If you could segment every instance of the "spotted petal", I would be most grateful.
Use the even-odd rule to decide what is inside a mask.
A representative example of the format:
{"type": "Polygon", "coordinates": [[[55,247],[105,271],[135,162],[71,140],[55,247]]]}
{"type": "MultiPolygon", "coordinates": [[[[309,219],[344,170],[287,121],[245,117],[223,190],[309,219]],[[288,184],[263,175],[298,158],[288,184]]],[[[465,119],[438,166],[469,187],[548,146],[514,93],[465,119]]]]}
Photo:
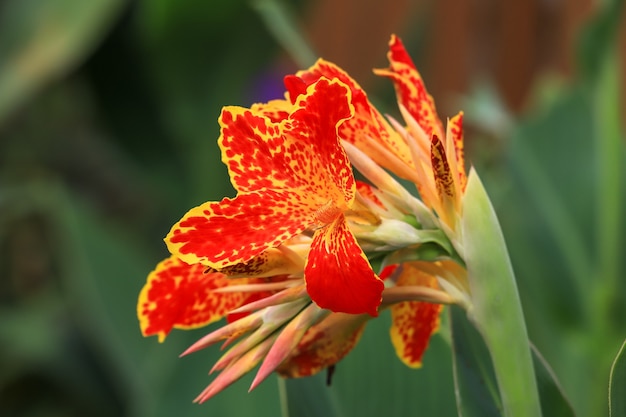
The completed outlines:
{"type": "Polygon", "coordinates": [[[332,221],[337,214],[348,209],[355,197],[356,189],[351,167],[337,135],[338,126],[353,114],[348,87],[336,80],[322,79],[308,87],[307,94],[299,96],[288,119],[276,124],[263,115],[256,115],[250,110],[232,107],[222,110],[222,134],[220,141],[223,159],[228,166],[232,182],[240,193],[233,199],[226,198],[220,202],[209,202],[191,210],[172,229],[166,240],[170,251],[188,263],[201,263],[216,269],[248,261],[271,247],[275,247],[312,226],[321,226],[332,221]]]}
{"type": "Polygon", "coordinates": [[[392,164],[389,158],[389,154],[401,160],[404,164],[411,165],[412,161],[409,148],[405,142],[380,113],[370,102],[365,92],[354,79],[350,77],[347,73],[333,63],[320,59],[313,66],[306,70],[300,71],[294,76],[286,77],[285,82],[289,95],[293,99],[302,93],[304,86],[312,84],[322,77],[340,80],[350,88],[355,112],[354,116],[340,127],[340,136],[347,141],[355,145],[382,166],[390,169],[398,166],[392,164]]]}
{"type": "Polygon", "coordinates": [[[336,312],[355,314],[367,313],[373,316],[377,316],[377,309],[380,303],[384,284],[373,271],[366,257],[351,231],[348,228],[343,214],[332,223],[320,229],[315,232],[305,270],[305,278],[308,292],[312,300],[321,307],[336,312]]]}
{"type": "MultiPolygon", "coordinates": [[[[422,357],[427,347],[431,335],[439,329],[439,315],[443,305],[424,302],[403,302],[391,306],[392,318],[392,326],[390,330],[391,339],[398,356],[407,366],[416,368],[421,366],[422,357]]],[[[402,272],[397,280],[396,285],[400,286],[409,285],[415,285],[438,288],[437,279],[406,263],[402,272]]]]}
{"type": "Polygon", "coordinates": [[[205,266],[198,264],[190,265],[173,256],[159,263],[154,271],[149,274],[147,281],[140,293],[137,308],[137,312],[143,336],[157,335],[161,343],[173,328],[188,329],[201,327],[218,320],[225,316],[228,312],[240,306],[247,301],[249,295],[240,293],[220,293],[213,290],[232,284],[232,280],[227,279],[224,275],[217,273],[204,273],[205,266]]]}
{"type": "Polygon", "coordinates": [[[166,239],[169,251],[188,263],[201,263],[216,269],[249,261],[269,248],[274,247],[306,229],[311,223],[317,207],[304,199],[298,191],[281,191],[265,190],[239,195],[233,199],[226,198],[220,202],[208,202],[192,209],[173,227],[166,239]]]}
{"type": "Polygon", "coordinates": [[[423,81],[412,60],[400,39],[393,34],[389,44],[390,48],[388,55],[390,64],[389,68],[374,70],[377,75],[385,76],[391,78],[394,83],[399,102],[405,107],[430,139],[433,134],[443,137],[443,128],[437,114],[433,98],[428,94],[423,81]]]}
{"type": "Polygon", "coordinates": [[[257,191],[261,189],[289,189],[300,188],[304,191],[321,193],[322,197],[338,188],[342,191],[349,191],[353,186],[348,179],[352,177],[348,161],[338,141],[338,126],[353,115],[354,110],[350,102],[350,91],[344,84],[336,80],[321,79],[306,88],[306,93],[299,96],[288,117],[278,122],[266,117],[267,109],[256,107],[251,110],[235,107],[225,107],[220,118],[221,132],[219,142],[222,152],[222,159],[227,166],[234,187],[241,192],[257,191]]]}
{"type": "Polygon", "coordinates": [[[282,376],[292,378],[311,376],[337,363],[347,355],[359,341],[369,316],[365,315],[356,315],[337,313],[333,313],[320,323],[310,328],[288,359],[277,368],[277,372],[282,376]]]}
{"type": "Polygon", "coordinates": [[[462,192],[465,190],[467,179],[465,168],[464,146],[463,133],[463,112],[460,112],[452,118],[448,120],[447,128],[446,145],[446,152],[450,155],[456,156],[452,162],[455,167],[454,171],[458,180],[458,189],[462,192]]]}

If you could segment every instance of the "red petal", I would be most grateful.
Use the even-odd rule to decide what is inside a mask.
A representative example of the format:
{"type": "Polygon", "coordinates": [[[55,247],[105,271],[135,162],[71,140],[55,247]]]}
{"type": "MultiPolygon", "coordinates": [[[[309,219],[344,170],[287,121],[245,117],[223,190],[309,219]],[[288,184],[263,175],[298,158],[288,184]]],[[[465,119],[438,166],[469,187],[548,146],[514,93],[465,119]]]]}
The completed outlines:
{"type": "Polygon", "coordinates": [[[390,49],[388,54],[388,58],[391,66],[387,69],[374,70],[377,75],[385,76],[391,78],[394,82],[399,101],[406,107],[409,112],[429,137],[433,134],[443,137],[443,127],[437,115],[433,98],[428,93],[421,77],[400,39],[393,35],[390,41],[390,49]]]}
{"type": "Polygon", "coordinates": [[[379,276],[382,280],[386,280],[387,279],[395,272],[399,265],[400,264],[391,264],[393,265],[388,265],[380,272],[379,276]]]}
{"type": "Polygon", "coordinates": [[[307,286],[307,291],[314,302],[321,307],[336,312],[355,314],[367,313],[373,316],[377,316],[377,309],[380,303],[384,284],[373,271],[365,255],[345,223],[345,219],[342,214],[331,224],[315,232],[305,269],[305,279],[307,286]]]}
{"type": "MultiPolygon", "coordinates": [[[[264,189],[283,189],[296,188],[303,185],[302,179],[293,163],[291,152],[294,147],[290,140],[285,136],[280,123],[274,122],[267,115],[267,109],[255,107],[257,113],[247,109],[236,107],[225,107],[220,117],[221,135],[218,142],[222,151],[222,160],[227,165],[231,181],[236,190],[240,192],[258,191],[264,189]]],[[[302,154],[303,150],[299,149],[297,153],[302,154]]]]}
{"type": "Polygon", "coordinates": [[[287,118],[292,110],[293,108],[292,103],[286,100],[276,99],[278,100],[272,100],[266,103],[256,103],[252,105],[250,109],[253,114],[261,115],[269,118],[272,122],[277,123],[287,118]]]}
{"type": "Polygon", "coordinates": [[[363,315],[353,315],[334,313],[318,324],[309,329],[289,358],[276,369],[281,376],[293,378],[313,375],[326,368],[335,364],[345,357],[359,341],[369,316],[363,315]]]}
{"type": "MultiPolygon", "coordinates": [[[[439,328],[439,315],[443,305],[421,302],[403,302],[391,306],[392,318],[392,326],[390,332],[391,339],[398,356],[408,367],[420,367],[422,358],[431,336],[439,328]]],[[[397,281],[397,285],[418,285],[439,288],[436,278],[406,263],[404,269],[397,281]]]]}
{"type": "Polygon", "coordinates": [[[352,117],[354,110],[350,102],[350,92],[344,84],[336,80],[331,81],[323,78],[307,88],[307,95],[299,96],[295,105],[298,109],[291,114],[288,133],[299,142],[295,145],[300,148],[306,143],[307,148],[305,152],[300,153],[299,158],[293,161],[294,167],[308,184],[306,191],[325,199],[332,200],[335,205],[341,207],[343,202],[346,210],[354,198],[356,190],[351,165],[339,141],[337,131],[344,121],[352,117]]]}
{"type": "Polygon", "coordinates": [[[172,228],[166,239],[169,251],[188,263],[202,263],[216,269],[248,261],[269,248],[277,246],[286,240],[306,229],[312,222],[318,207],[303,199],[298,192],[283,192],[266,190],[262,192],[242,194],[233,199],[226,198],[220,202],[208,202],[192,209],[172,228]]]}
{"type": "MultiPolygon", "coordinates": [[[[394,168],[381,154],[380,150],[375,145],[381,146],[395,155],[408,164],[412,164],[409,148],[378,111],[369,101],[366,94],[356,81],[335,64],[319,59],[315,65],[305,71],[301,71],[296,74],[306,85],[312,84],[322,77],[339,80],[349,87],[352,95],[352,103],[355,109],[355,115],[340,127],[340,137],[354,144],[380,165],[389,169],[394,168]]],[[[292,81],[288,87],[291,96],[298,93],[298,89],[294,87],[296,83],[292,81]]]]}
{"type": "MultiPolygon", "coordinates": [[[[264,114],[256,114],[251,110],[235,107],[224,107],[220,120],[221,134],[219,141],[222,152],[222,158],[228,167],[232,183],[239,192],[250,192],[265,189],[283,190],[288,189],[300,189],[303,194],[311,193],[324,201],[329,194],[333,200],[347,191],[346,201],[351,201],[354,193],[354,182],[349,162],[339,142],[337,131],[341,123],[352,116],[354,110],[350,104],[350,91],[341,82],[322,79],[307,88],[306,93],[299,96],[288,118],[276,123],[264,114]]],[[[263,107],[255,106],[258,111],[267,112],[263,107]]]]}
{"type": "Polygon", "coordinates": [[[190,265],[173,256],[158,264],[155,270],[150,273],[146,283],[140,293],[137,307],[137,311],[143,336],[158,335],[159,341],[163,341],[172,328],[187,329],[201,327],[218,320],[225,316],[228,312],[242,305],[248,295],[239,293],[221,293],[212,291],[234,283],[219,273],[204,273],[205,266],[198,264],[190,265]]]}

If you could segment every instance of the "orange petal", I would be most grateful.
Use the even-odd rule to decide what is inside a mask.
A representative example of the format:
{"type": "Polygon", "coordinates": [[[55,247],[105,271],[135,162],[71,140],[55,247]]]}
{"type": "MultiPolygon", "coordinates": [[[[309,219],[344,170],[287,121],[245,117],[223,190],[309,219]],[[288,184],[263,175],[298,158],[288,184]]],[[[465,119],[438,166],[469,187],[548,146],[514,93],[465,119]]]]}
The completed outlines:
{"type": "Polygon", "coordinates": [[[377,316],[377,309],[381,301],[384,284],[373,271],[366,257],[352,233],[347,227],[344,216],[340,215],[333,223],[315,232],[305,268],[305,279],[310,297],[318,306],[336,312],[355,314],[367,313],[373,316],[377,316]]]}
{"type": "Polygon", "coordinates": [[[431,141],[431,161],[437,193],[441,207],[437,210],[438,214],[448,225],[453,226],[456,207],[460,206],[460,196],[455,186],[455,182],[444,146],[440,139],[434,134],[431,141]]]}
{"type": "MultiPolygon", "coordinates": [[[[424,302],[403,302],[391,306],[392,324],[390,331],[390,336],[398,357],[409,367],[416,368],[421,366],[422,357],[427,347],[431,335],[439,329],[439,315],[443,305],[424,302]]],[[[435,278],[414,267],[409,264],[405,264],[404,269],[396,282],[397,286],[416,285],[439,288],[435,278]]]]}
{"type": "Polygon", "coordinates": [[[459,189],[462,193],[466,188],[467,179],[465,169],[464,147],[463,132],[463,113],[462,111],[448,121],[448,127],[447,139],[452,142],[456,165],[456,170],[458,173],[459,189]]]}
{"type": "Polygon", "coordinates": [[[190,265],[173,256],[159,263],[154,271],[149,274],[147,281],[140,293],[137,307],[137,311],[141,329],[143,336],[158,335],[159,341],[163,341],[172,328],[188,329],[201,327],[218,320],[225,316],[228,312],[240,306],[249,295],[238,293],[219,293],[212,290],[232,284],[231,280],[218,273],[204,273],[205,267],[199,264],[190,265]]]}
{"type": "Polygon", "coordinates": [[[399,38],[393,35],[389,43],[390,49],[387,55],[390,63],[390,68],[373,71],[378,75],[389,77],[393,80],[398,98],[401,104],[405,106],[409,112],[429,137],[433,134],[443,137],[443,128],[437,114],[433,98],[428,94],[423,81],[412,60],[399,38]]]}
{"type": "Polygon", "coordinates": [[[365,315],[356,315],[337,313],[333,313],[320,323],[310,328],[287,360],[282,363],[276,370],[281,376],[293,378],[311,376],[330,366],[334,365],[346,356],[358,342],[369,317],[365,315]]]}
{"type": "Polygon", "coordinates": [[[208,202],[192,209],[176,224],[172,228],[166,239],[169,251],[188,263],[200,263],[218,269],[249,261],[269,248],[275,247],[304,230],[312,223],[317,207],[302,198],[299,192],[265,190],[238,195],[233,199],[226,198],[220,202],[208,202]]]}

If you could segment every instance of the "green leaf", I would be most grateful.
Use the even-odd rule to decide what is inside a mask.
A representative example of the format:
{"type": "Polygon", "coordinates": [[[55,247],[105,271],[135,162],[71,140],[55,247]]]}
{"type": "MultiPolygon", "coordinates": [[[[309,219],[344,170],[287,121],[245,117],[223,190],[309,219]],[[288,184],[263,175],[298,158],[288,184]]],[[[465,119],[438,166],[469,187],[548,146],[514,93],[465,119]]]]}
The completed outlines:
{"type": "Polygon", "coordinates": [[[457,307],[452,307],[450,311],[455,389],[458,410],[459,416],[468,417],[496,417],[501,415],[502,405],[489,352],[477,330],[468,320],[463,311],[457,307]]]}
{"type": "Polygon", "coordinates": [[[463,200],[462,233],[462,247],[460,251],[467,266],[469,286],[472,305],[468,309],[469,317],[480,332],[490,353],[502,401],[504,416],[522,416],[535,417],[541,415],[541,410],[526,328],[513,270],[499,224],[488,196],[476,172],[472,170],[469,175],[467,187],[463,200]]]}
{"type": "Polygon", "coordinates": [[[30,0],[10,0],[0,5],[0,122],[14,109],[26,100],[48,82],[61,77],[79,63],[103,36],[124,4],[124,0],[52,0],[48,1],[30,0]]]}
{"type": "Polygon", "coordinates": [[[253,0],[252,5],[257,11],[276,40],[289,54],[294,61],[302,68],[308,67],[314,64],[317,58],[317,54],[312,49],[298,28],[294,17],[283,2],[278,0],[253,0]]]}
{"type": "MultiPolygon", "coordinates": [[[[467,319],[463,311],[458,308],[451,308],[451,328],[456,391],[459,414],[465,417],[485,417],[501,415],[502,406],[492,362],[487,348],[479,333],[467,319]]],[[[531,344],[533,364],[537,380],[542,412],[547,416],[575,417],[572,405],[566,397],[553,371],[537,349],[531,344]]]]}
{"type": "Polygon", "coordinates": [[[609,383],[609,417],[622,417],[626,416],[626,398],[623,393],[626,393],[626,338],[620,348],[611,368],[609,383]]]}
{"type": "Polygon", "coordinates": [[[570,401],[566,397],[564,392],[553,370],[535,346],[531,344],[534,367],[537,379],[537,384],[540,395],[541,405],[543,414],[547,416],[574,417],[575,413],[570,401]]]}
{"type": "Polygon", "coordinates": [[[282,402],[281,407],[283,417],[312,417],[319,416],[338,417],[342,415],[338,404],[332,390],[325,384],[325,375],[323,372],[312,377],[293,379],[287,379],[279,378],[279,388],[282,402]]]}

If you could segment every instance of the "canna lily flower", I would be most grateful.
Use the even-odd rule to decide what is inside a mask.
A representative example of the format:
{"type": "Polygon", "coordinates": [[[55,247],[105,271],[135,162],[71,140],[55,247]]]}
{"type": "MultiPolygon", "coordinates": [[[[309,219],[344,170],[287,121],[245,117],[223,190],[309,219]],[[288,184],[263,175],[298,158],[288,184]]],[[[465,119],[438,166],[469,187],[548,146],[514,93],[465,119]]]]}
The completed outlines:
{"type": "Polygon", "coordinates": [[[271,248],[276,248],[289,239],[306,231],[312,232],[311,249],[304,268],[304,277],[309,295],[318,306],[329,310],[354,314],[365,313],[376,316],[384,284],[373,271],[367,259],[347,225],[344,213],[351,209],[355,199],[356,187],[350,164],[339,141],[338,131],[343,122],[354,115],[350,89],[340,81],[322,77],[294,100],[292,105],[275,102],[265,107],[242,108],[225,107],[220,117],[221,133],[219,144],[237,196],[217,202],[208,202],[192,209],[173,227],[166,240],[170,252],[188,264],[201,264],[216,270],[247,262],[271,248]]]}
{"type": "Polygon", "coordinates": [[[321,60],[307,70],[285,77],[286,99],[256,104],[250,108],[224,107],[220,117],[221,134],[218,142],[237,196],[194,207],[173,226],[165,241],[172,256],[159,264],[139,295],[138,312],[142,333],[164,339],[172,328],[196,328],[226,317],[230,323],[206,335],[182,354],[189,354],[222,341],[227,350],[211,371],[219,374],[195,400],[202,403],[259,365],[251,390],[273,372],[286,377],[309,376],[335,365],[356,346],[367,323],[385,309],[392,311],[390,337],[399,358],[409,367],[419,368],[431,335],[437,331],[442,304],[467,304],[466,272],[457,253],[456,231],[466,179],[463,163],[462,113],[450,120],[445,135],[433,102],[400,40],[393,36],[389,47],[390,68],[375,73],[393,79],[406,126],[381,115],[358,84],[335,64],[321,60]],[[389,172],[416,184],[421,200],[410,194],[389,172]],[[368,259],[383,260],[379,277],[372,268],[368,259]],[[352,168],[359,170],[370,183],[355,181],[352,168]]]}

